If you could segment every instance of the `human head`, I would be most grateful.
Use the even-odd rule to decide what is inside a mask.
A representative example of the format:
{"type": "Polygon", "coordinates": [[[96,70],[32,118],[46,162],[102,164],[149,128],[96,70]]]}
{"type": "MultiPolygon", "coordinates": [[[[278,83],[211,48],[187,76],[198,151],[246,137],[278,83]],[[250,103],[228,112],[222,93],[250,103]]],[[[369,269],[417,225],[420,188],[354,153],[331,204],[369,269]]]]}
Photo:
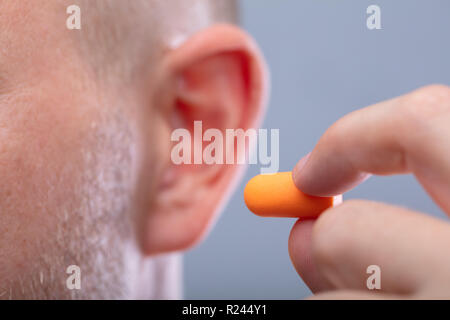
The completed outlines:
{"type": "Polygon", "coordinates": [[[157,278],[167,266],[168,253],[182,251],[197,243],[205,234],[239,174],[239,166],[177,166],[170,160],[171,132],[180,126],[192,130],[193,120],[202,120],[204,127],[245,129],[256,126],[263,105],[266,78],[262,59],[249,36],[231,24],[235,19],[232,1],[184,0],[159,1],[155,0],[122,1],[118,0],[60,0],[41,3],[7,0],[0,3],[0,133],[0,174],[2,185],[0,192],[0,253],[1,259],[0,298],[137,298],[158,297],[157,278]],[[82,30],[68,30],[66,8],[74,3],[81,8],[82,30]],[[82,279],[82,290],[68,290],[66,268],[71,265],[80,266],[82,279]]]}

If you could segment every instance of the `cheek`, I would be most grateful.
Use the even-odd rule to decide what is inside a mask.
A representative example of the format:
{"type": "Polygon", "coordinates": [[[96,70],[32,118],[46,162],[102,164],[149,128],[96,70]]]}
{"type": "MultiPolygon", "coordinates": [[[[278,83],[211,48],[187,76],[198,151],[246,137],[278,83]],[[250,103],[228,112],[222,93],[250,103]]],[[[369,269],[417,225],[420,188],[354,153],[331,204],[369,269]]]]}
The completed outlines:
{"type": "Polygon", "coordinates": [[[0,292],[4,283],[18,289],[23,278],[40,288],[39,275],[43,270],[45,279],[56,277],[54,282],[57,290],[65,290],[66,267],[73,264],[80,266],[87,277],[98,277],[102,267],[97,261],[121,260],[115,254],[120,253],[124,237],[129,236],[132,228],[130,214],[138,165],[137,140],[136,127],[131,120],[135,118],[106,103],[100,104],[96,101],[73,101],[71,97],[85,98],[90,94],[76,94],[61,90],[47,88],[35,91],[29,88],[29,95],[21,95],[8,99],[0,97],[0,292]],[[52,92],[51,96],[45,97],[43,92],[52,92]]]}
{"type": "Polygon", "coordinates": [[[95,123],[99,124],[98,117],[94,111],[83,110],[67,101],[45,98],[32,94],[0,102],[0,254],[9,258],[5,269],[19,270],[26,267],[27,262],[34,261],[35,256],[56,247],[56,243],[69,235],[61,235],[58,227],[71,218],[88,191],[86,179],[88,165],[96,153],[94,137],[95,123]]]}

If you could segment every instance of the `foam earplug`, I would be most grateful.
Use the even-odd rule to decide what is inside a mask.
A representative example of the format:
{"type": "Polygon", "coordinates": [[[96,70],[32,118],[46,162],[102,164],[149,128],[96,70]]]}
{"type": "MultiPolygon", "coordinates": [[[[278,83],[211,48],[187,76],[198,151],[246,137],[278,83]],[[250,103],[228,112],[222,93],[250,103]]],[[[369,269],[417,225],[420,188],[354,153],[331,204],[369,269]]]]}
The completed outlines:
{"type": "Polygon", "coordinates": [[[244,192],[244,198],[248,209],[257,215],[265,217],[277,217],[314,218],[318,216],[325,210],[340,202],[343,197],[321,197],[311,196],[304,193],[297,188],[294,183],[291,172],[282,172],[274,174],[264,174],[256,176],[249,181],[246,186],[244,192]]]}

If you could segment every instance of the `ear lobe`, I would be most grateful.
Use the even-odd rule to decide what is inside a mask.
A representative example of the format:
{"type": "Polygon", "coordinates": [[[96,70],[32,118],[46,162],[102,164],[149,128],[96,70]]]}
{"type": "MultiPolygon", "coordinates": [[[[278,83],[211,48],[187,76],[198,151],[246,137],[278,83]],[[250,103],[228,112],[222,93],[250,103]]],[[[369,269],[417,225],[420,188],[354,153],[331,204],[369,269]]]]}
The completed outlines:
{"type": "MultiPolygon", "coordinates": [[[[156,189],[156,200],[152,209],[145,217],[142,236],[144,251],[148,254],[160,253],[186,249],[200,240],[214,220],[215,214],[227,198],[230,190],[242,170],[242,166],[217,162],[213,164],[199,163],[195,161],[194,148],[200,144],[201,155],[210,142],[203,134],[210,128],[225,137],[225,129],[247,129],[257,127],[263,111],[267,89],[266,68],[259,51],[249,36],[236,27],[225,25],[218,25],[209,28],[195,35],[179,48],[168,54],[162,66],[163,82],[161,96],[166,97],[164,101],[160,100],[156,103],[162,106],[161,117],[166,118],[169,127],[162,131],[169,133],[181,128],[189,135],[190,153],[191,164],[177,164],[171,160],[167,146],[171,146],[171,135],[166,135],[158,139],[162,149],[166,148],[168,160],[161,184],[156,189]],[[201,121],[202,132],[198,135],[198,126],[193,126],[195,121],[201,121]]],[[[223,157],[225,157],[225,140],[222,145],[224,149],[223,157]]]]}

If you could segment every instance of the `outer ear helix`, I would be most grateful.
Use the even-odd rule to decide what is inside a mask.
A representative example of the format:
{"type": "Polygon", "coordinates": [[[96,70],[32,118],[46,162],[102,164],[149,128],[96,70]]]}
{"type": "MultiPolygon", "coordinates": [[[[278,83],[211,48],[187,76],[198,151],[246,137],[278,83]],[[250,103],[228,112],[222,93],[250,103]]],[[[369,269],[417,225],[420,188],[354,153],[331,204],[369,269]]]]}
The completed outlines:
{"type": "MultiPolygon", "coordinates": [[[[186,65],[192,64],[203,59],[226,52],[240,52],[247,55],[246,60],[250,62],[248,66],[248,77],[252,87],[249,91],[250,96],[248,104],[254,106],[258,106],[259,112],[252,123],[247,126],[252,127],[258,127],[264,115],[269,94],[269,74],[267,66],[260,50],[256,44],[249,35],[239,28],[235,26],[227,24],[218,24],[200,31],[195,34],[172,51],[162,63],[165,70],[169,70],[172,75],[180,73],[186,65]],[[219,45],[212,46],[211,43],[218,43],[220,38],[219,45]],[[202,53],[199,57],[198,52],[202,53]]],[[[178,87],[182,85],[182,80],[178,79],[173,79],[178,87]]]]}

